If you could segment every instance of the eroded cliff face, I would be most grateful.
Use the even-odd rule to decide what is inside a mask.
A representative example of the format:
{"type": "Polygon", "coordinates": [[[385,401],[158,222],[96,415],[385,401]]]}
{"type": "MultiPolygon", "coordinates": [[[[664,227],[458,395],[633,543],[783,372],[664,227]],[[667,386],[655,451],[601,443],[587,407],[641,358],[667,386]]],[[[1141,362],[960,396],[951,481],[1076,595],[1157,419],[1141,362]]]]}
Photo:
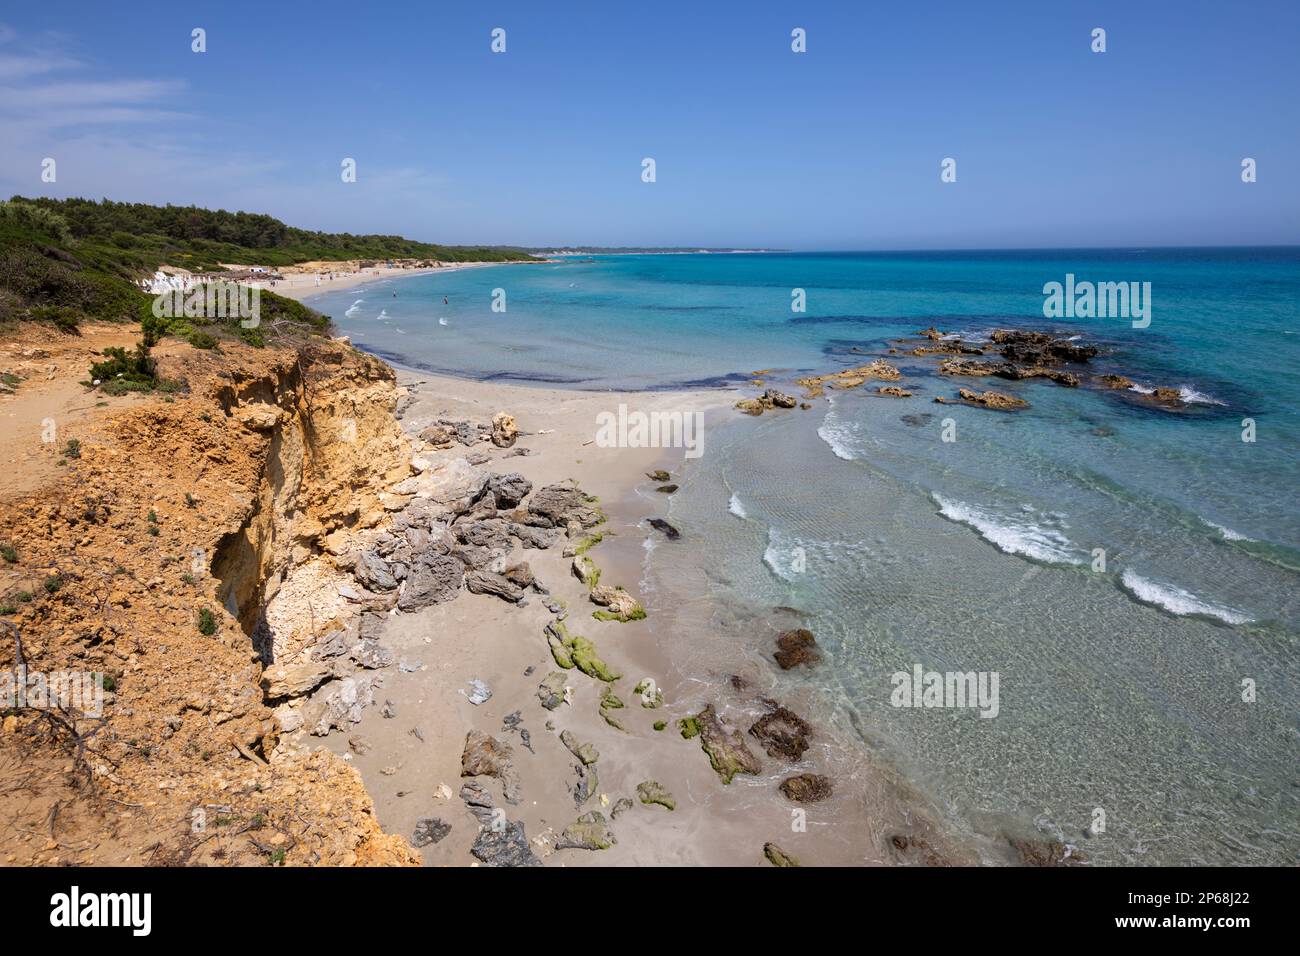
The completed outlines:
{"type": "MultiPolygon", "coordinates": [[[[17,559],[0,568],[0,601],[16,603],[25,665],[30,672],[91,671],[108,674],[103,717],[72,720],[81,741],[34,711],[20,711],[4,722],[0,758],[43,770],[24,787],[0,795],[0,857],[11,863],[95,862],[281,864],[405,864],[417,861],[406,840],[381,832],[357,772],[329,753],[277,753],[277,729],[261,687],[264,667],[346,617],[327,549],[386,519],[384,489],[407,474],[409,457],[393,413],[398,396],[391,368],[340,343],[316,339],[297,347],[253,349],[231,342],[210,353],[171,343],[156,350],[162,376],[187,381],[189,393],[120,399],[65,427],[58,440],[77,439],[80,457],[65,456],[53,480],[4,502],[0,540],[13,545],[17,559]],[[56,807],[49,840],[27,837],[8,824],[56,807]]],[[[15,664],[15,644],[0,644],[0,664],[15,664]]],[[[66,374],[85,374],[70,360],[66,374]]]]}

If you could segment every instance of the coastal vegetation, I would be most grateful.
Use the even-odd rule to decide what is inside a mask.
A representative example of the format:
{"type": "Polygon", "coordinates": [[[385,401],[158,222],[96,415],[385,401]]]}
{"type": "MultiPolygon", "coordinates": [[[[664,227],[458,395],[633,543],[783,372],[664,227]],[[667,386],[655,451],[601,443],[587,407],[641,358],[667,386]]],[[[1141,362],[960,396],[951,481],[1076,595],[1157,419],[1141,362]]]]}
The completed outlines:
{"type": "MultiPolygon", "coordinates": [[[[324,233],[294,228],[268,215],[187,207],[75,199],[15,198],[0,203],[0,327],[18,320],[44,321],[72,333],[82,321],[140,322],[155,333],[183,336],[200,348],[212,348],[217,341],[186,318],[155,319],[150,310],[152,299],[139,286],[163,264],[196,273],[217,272],[229,264],[252,264],[272,268],[304,262],[353,260],[379,263],[394,259],[420,259],[444,262],[524,260],[530,258],[523,250],[495,247],[445,246],[389,236],[324,233]]],[[[265,345],[266,325],[279,329],[286,324],[325,329],[329,320],[302,305],[264,290],[261,296],[262,327],[247,329],[238,323],[225,323],[231,332],[253,345],[265,345]]]]}

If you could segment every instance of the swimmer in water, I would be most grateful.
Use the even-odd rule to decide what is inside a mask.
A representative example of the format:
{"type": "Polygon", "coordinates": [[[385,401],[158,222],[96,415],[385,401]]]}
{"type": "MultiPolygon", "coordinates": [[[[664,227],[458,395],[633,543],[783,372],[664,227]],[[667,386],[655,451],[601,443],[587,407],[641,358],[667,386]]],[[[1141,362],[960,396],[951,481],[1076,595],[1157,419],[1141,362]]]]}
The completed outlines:
{"type": "Polygon", "coordinates": [[[448,302],[448,297],[446,296],[444,296],[444,305],[450,304],[448,302]]]}

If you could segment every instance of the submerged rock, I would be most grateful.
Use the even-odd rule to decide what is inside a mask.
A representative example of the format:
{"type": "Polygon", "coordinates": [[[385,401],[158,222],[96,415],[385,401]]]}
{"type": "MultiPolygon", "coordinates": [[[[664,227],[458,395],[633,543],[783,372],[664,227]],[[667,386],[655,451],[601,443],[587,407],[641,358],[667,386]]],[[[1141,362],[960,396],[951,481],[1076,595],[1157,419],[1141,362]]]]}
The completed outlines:
{"type": "Polygon", "coordinates": [[[661,532],[670,540],[676,540],[680,538],[680,531],[664,519],[652,518],[647,520],[651,527],[661,532]]]}
{"type": "Polygon", "coordinates": [[[802,665],[813,665],[821,661],[821,655],[816,649],[816,641],[814,635],[805,628],[787,630],[781,633],[776,640],[777,650],[774,655],[775,660],[784,671],[802,665]]]}
{"type": "Polygon", "coordinates": [[[1084,865],[1086,857],[1074,846],[1057,841],[1041,839],[1023,839],[1006,835],[1009,844],[1019,855],[1024,865],[1039,867],[1059,867],[1084,865]]]}
{"type": "Polygon", "coordinates": [[[1029,407],[1029,403],[1023,399],[992,390],[987,390],[981,393],[969,389],[961,388],[959,392],[959,401],[938,397],[933,400],[941,404],[955,404],[960,403],[999,410],[1016,410],[1029,407]]]}
{"type": "Polygon", "coordinates": [[[799,803],[813,803],[829,798],[833,791],[832,783],[829,777],[810,773],[806,773],[787,778],[780,785],[781,792],[789,800],[799,803]]]}
{"type": "Polygon", "coordinates": [[[770,712],[759,718],[749,729],[750,734],[762,743],[769,756],[794,761],[800,760],[809,747],[809,738],[812,734],[812,728],[804,719],[780,704],[772,706],[770,712]]]}
{"type": "Polygon", "coordinates": [[[672,478],[669,472],[662,469],[647,473],[647,477],[651,480],[657,482],[667,482],[672,478]]]}

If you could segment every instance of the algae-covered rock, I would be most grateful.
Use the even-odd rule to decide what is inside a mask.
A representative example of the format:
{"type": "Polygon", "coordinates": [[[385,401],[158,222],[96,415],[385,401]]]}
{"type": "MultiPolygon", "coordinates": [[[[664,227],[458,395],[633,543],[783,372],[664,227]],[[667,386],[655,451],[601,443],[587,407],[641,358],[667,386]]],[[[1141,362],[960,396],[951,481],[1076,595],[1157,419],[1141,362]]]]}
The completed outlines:
{"type": "Polygon", "coordinates": [[[579,817],[577,821],[565,828],[555,845],[557,849],[573,848],[595,850],[608,848],[617,842],[603,814],[598,811],[591,811],[579,817]]]}
{"type": "Polygon", "coordinates": [[[729,784],[737,773],[756,775],[761,771],[761,763],[749,749],[742,735],[737,731],[726,729],[711,703],[695,716],[702,748],[709,757],[711,765],[724,784],[729,784]]]}
{"type": "Polygon", "coordinates": [[[553,671],[539,684],[537,695],[544,708],[552,711],[567,701],[566,688],[566,675],[561,671],[553,671]]]}
{"type": "Polygon", "coordinates": [[[625,708],[625,703],[613,691],[612,687],[606,686],[602,694],[599,710],[602,717],[609,725],[621,731],[626,732],[626,728],[618,718],[613,715],[611,711],[625,708]]]}
{"type": "Polygon", "coordinates": [[[560,738],[565,747],[579,759],[585,767],[595,763],[599,757],[598,751],[589,743],[580,743],[571,731],[565,730],[561,732],[560,738]]]}
{"type": "Polygon", "coordinates": [[[580,807],[595,795],[598,785],[596,764],[587,765],[580,762],[574,765],[578,778],[573,789],[576,807],[580,807]]]}
{"type": "Polygon", "coordinates": [[[589,592],[590,601],[608,609],[593,612],[593,617],[598,620],[626,622],[645,618],[646,614],[642,605],[623,589],[607,585],[594,585],[589,592]]]}
{"type": "Polygon", "coordinates": [[[662,720],[654,722],[653,727],[654,731],[663,731],[667,726],[667,722],[662,720]]]}
{"type": "Polygon", "coordinates": [[[773,866],[780,867],[799,867],[801,864],[793,857],[784,851],[774,843],[770,842],[764,844],[763,851],[764,855],[773,866]]]}
{"type": "Polygon", "coordinates": [[[699,735],[700,731],[700,723],[695,717],[688,717],[679,719],[678,726],[683,739],[691,739],[699,735]]]}
{"type": "Polygon", "coordinates": [[[571,637],[568,633],[566,626],[557,618],[546,625],[545,633],[553,658],[557,665],[565,669],[572,669],[575,665],[571,651],[571,637]]]}
{"type": "Polygon", "coordinates": [[[655,709],[662,706],[663,700],[662,692],[651,678],[643,678],[634,689],[634,693],[640,697],[642,708],[655,709]]]}
{"type": "Polygon", "coordinates": [[[618,799],[614,804],[610,814],[612,818],[617,819],[621,814],[634,807],[633,801],[629,798],[624,797],[618,799]]]}
{"type": "Polygon", "coordinates": [[[584,554],[575,554],[572,564],[573,574],[585,585],[590,589],[597,587],[600,577],[600,570],[591,559],[584,554]]]}
{"type": "Polygon", "coordinates": [[[638,797],[642,803],[649,805],[657,804],[663,806],[670,811],[675,810],[675,801],[671,794],[658,782],[654,780],[647,780],[637,785],[636,789],[638,797]]]}
{"type": "Polygon", "coordinates": [[[575,667],[590,676],[608,683],[619,679],[622,675],[611,670],[597,654],[594,644],[588,638],[571,634],[564,623],[557,618],[546,625],[545,632],[553,657],[559,666],[567,669],[575,667]]]}
{"type": "Polygon", "coordinates": [[[609,610],[596,611],[590,616],[598,620],[617,620],[624,623],[645,618],[646,611],[636,599],[622,588],[616,588],[606,584],[599,584],[592,588],[589,594],[592,604],[602,605],[609,610]]]}
{"type": "Polygon", "coordinates": [[[589,639],[579,636],[573,636],[569,647],[574,666],[587,675],[607,683],[611,683],[621,678],[621,674],[612,670],[608,666],[596,653],[595,645],[589,639]]]}

